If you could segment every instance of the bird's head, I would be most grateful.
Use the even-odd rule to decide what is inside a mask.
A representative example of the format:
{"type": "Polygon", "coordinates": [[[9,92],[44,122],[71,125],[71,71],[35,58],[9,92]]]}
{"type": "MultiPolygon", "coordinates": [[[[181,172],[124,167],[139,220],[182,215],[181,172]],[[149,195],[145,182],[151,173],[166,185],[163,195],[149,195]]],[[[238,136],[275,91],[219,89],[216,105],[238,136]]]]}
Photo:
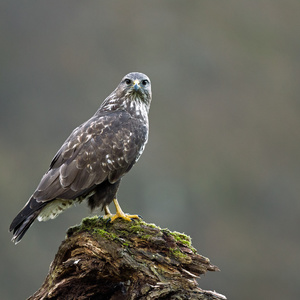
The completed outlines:
{"type": "Polygon", "coordinates": [[[132,72],[132,73],[127,74],[121,81],[117,89],[119,91],[124,95],[127,97],[134,98],[138,98],[142,100],[144,102],[148,104],[151,100],[151,83],[149,78],[145,74],[136,72],[132,72]]]}
{"type": "Polygon", "coordinates": [[[118,87],[119,89],[123,91],[126,96],[135,97],[139,97],[142,101],[149,102],[150,99],[151,101],[151,83],[149,77],[142,73],[134,72],[132,72],[123,77],[118,87]]]}
{"type": "Polygon", "coordinates": [[[151,100],[152,99],[151,84],[149,77],[142,73],[136,72],[132,72],[123,77],[123,78],[117,87],[105,100],[100,107],[100,110],[115,110],[120,109],[133,110],[144,107],[145,111],[148,113],[149,111],[151,100]]]}

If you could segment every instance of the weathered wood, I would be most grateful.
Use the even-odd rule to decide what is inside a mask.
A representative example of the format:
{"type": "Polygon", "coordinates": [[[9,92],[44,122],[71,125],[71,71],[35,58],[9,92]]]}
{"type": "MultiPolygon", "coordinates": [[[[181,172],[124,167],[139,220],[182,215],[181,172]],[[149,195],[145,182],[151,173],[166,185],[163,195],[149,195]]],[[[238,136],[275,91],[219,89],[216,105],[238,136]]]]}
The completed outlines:
{"type": "Polygon", "coordinates": [[[219,269],[210,263],[209,259],[197,254],[196,250],[192,247],[190,238],[184,234],[169,231],[141,221],[127,222],[119,219],[113,223],[95,217],[84,219],[80,225],[70,228],[67,233],[67,238],[62,243],[50,267],[49,273],[40,289],[28,299],[30,300],[45,299],[151,299],[226,299],[225,297],[217,293],[200,289],[196,280],[200,275],[210,271],[215,271],[219,269]]]}

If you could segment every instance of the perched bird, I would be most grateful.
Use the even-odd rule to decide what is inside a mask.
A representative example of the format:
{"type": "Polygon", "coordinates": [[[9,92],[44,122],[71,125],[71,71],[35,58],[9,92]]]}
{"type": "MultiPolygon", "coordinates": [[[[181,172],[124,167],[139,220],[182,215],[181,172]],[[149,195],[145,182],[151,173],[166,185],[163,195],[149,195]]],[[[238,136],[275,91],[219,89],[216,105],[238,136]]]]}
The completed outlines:
{"type": "Polygon", "coordinates": [[[101,206],[105,213],[105,218],[110,218],[112,222],[119,217],[129,221],[134,218],[140,218],[136,215],[128,215],[123,212],[117,200],[117,193],[122,177],[130,170],[140,157],[147,143],[149,130],[148,115],[152,97],[150,80],[145,74],[134,72],[126,75],[114,91],[107,97],[93,116],[75,129],[63,144],[54,157],[47,172],[43,176],[37,188],[23,208],[10,224],[10,229],[13,233],[12,239],[15,243],[19,242],[36,218],[40,221],[44,221],[55,218],[59,214],[77,202],[88,201],[88,205],[92,210],[101,206]],[[108,207],[112,200],[116,207],[116,214],[112,215],[108,207]]]}

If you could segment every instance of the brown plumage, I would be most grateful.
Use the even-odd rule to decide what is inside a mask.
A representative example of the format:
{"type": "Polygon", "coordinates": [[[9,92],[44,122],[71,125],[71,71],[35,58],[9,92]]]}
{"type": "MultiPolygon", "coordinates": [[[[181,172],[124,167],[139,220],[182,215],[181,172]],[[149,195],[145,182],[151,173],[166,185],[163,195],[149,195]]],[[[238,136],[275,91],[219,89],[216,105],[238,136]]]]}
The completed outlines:
{"type": "Polygon", "coordinates": [[[120,217],[127,220],[139,217],[135,215],[130,216],[123,213],[116,199],[117,193],[121,179],[132,167],[136,163],[143,151],[148,139],[148,116],[151,100],[151,84],[149,78],[141,73],[134,72],[125,76],[117,87],[104,101],[96,113],[87,121],[75,129],[61,147],[53,159],[48,170],[42,178],[37,188],[24,207],[11,223],[9,231],[13,231],[13,239],[15,243],[19,242],[25,233],[36,218],[41,221],[52,219],[75,202],[86,200],[91,209],[101,206],[105,213],[105,217],[111,217],[112,221],[120,217]],[[111,216],[108,206],[113,200],[117,209],[116,215],[111,216]]]}

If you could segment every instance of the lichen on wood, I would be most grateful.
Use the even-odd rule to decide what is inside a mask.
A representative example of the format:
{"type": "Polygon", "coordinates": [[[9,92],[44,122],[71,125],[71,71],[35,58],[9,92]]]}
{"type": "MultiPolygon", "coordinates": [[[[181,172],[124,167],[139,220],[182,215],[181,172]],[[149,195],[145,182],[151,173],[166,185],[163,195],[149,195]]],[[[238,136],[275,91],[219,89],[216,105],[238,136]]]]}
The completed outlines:
{"type": "Polygon", "coordinates": [[[192,245],[190,237],[182,233],[172,232],[167,229],[162,229],[152,224],[148,224],[140,220],[129,222],[121,220],[117,220],[113,223],[97,217],[83,219],[80,225],[72,227],[67,231],[67,237],[62,243],[50,267],[49,273],[41,288],[29,299],[33,300],[42,299],[165,299],[226,299],[225,297],[214,292],[202,290],[195,279],[209,271],[218,271],[217,267],[211,264],[209,259],[200,255],[192,245]]]}

